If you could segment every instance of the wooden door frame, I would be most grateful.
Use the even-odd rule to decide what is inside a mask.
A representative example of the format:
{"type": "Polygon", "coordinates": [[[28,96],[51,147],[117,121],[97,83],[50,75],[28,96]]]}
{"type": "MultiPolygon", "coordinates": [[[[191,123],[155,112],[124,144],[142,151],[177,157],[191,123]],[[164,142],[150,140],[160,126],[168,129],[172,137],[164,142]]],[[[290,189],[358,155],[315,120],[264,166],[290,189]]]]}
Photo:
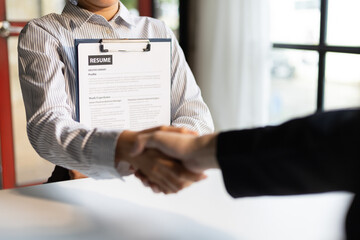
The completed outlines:
{"type": "MultiPolygon", "coordinates": [[[[2,69],[0,71],[0,125],[1,153],[2,175],[2,183],[4,189],[9,188],[14,188],[16,183],[15,176],[14,149],[13,148],[12,113],[11,108],[10,83],[9,64],[7,38],[0,38],[0,52],[2,53],[0,56],[0,65],[2,69]]],[[[6,21],[6,11],[5,0],[0,0],[0,21],[6,21]]]]}
{"type": "Polygon", "coordinates": [[[154,15],[154,0],[138,0],[138,8],[140,16],[144,16],[153,17],[154,15]]]}

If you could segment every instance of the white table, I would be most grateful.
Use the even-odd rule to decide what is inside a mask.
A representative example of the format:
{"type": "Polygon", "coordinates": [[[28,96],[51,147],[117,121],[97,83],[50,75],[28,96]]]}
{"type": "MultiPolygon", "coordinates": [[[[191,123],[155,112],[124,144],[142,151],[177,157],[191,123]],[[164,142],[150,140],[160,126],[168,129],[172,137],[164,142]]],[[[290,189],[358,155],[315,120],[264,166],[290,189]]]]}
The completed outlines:
{"type": "Polygon", "coordinates": [[[126,183],[119,180],[101,180],[86,179],[8,190],[0,190],[0,240],[18,239],[41,240],[67,239],[78,240],[126,239],[133,240],[143,239],[164,240],[203,240],[233,240],[237,239],[256,240],[272,239],[281,240],[297,239],[302,240],[322,240],[343,239],[343,224],[346,212],[353,196],[347,193],[333,193],[292,197],[269,197],[233,199],[227,194],[224,188],[220,172],[210,170],[208,179],[192,186],[175,195],[154,194],[133,177],[126,178],[126,183]]]}

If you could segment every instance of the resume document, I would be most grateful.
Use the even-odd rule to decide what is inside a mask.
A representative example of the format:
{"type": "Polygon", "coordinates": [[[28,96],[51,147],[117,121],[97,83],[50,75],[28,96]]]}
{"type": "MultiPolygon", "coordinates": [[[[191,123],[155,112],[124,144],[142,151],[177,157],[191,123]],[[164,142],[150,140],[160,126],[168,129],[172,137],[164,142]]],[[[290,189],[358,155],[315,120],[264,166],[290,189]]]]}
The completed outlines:
{"type": "Polygon", "coordinates": [[[128,42],[121,42],[107,43],[105,52],[100,51],[100,43],[80,43],[78,46],[78,72],[79,94],[79,118],[80,122],[91,127],[98,127],[110,129],[121,129],[140,130],[161,125],[170,125],[170,99],[171,65],[171,44],[170,40],[150,42],[152,48],[148,51],[142,51],[144,44],[143,42],[133,41],[129,40],[128,42]]]}

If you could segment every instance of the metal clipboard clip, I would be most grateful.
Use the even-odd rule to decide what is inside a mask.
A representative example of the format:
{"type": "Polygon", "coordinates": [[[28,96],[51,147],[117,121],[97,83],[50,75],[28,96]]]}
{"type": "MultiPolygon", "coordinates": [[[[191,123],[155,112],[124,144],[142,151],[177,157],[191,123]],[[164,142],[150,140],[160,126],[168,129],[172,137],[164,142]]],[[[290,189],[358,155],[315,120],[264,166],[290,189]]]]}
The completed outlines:
{"type": "Polygon", "coordinates": [[[149,40],[138,40],[120,39],[104,39],[100,41],[100,51],[103,52],[147,52],[151,51],[151,44],[149,40]],[[126,43],[139,45],[142,46],[138,49],[130,48],[122,48],[124,49],[115,48],[112,45],[115,43],[126,43]]]}

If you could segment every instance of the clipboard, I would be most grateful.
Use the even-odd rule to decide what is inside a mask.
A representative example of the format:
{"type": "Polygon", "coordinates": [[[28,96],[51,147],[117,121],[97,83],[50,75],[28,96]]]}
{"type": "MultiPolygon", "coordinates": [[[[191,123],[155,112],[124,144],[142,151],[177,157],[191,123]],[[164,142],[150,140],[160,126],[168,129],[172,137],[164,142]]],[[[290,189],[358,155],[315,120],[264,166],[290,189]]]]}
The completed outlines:
{"type": "Polygon", "coordinates": [[[137,131],[161,125],[170,125],[171,113],[170,97],[171,81],[171,39],[77,39],[75,42],[77,57],[77,120],[88,127],[108,129],[127,129],[137,131]]]}

